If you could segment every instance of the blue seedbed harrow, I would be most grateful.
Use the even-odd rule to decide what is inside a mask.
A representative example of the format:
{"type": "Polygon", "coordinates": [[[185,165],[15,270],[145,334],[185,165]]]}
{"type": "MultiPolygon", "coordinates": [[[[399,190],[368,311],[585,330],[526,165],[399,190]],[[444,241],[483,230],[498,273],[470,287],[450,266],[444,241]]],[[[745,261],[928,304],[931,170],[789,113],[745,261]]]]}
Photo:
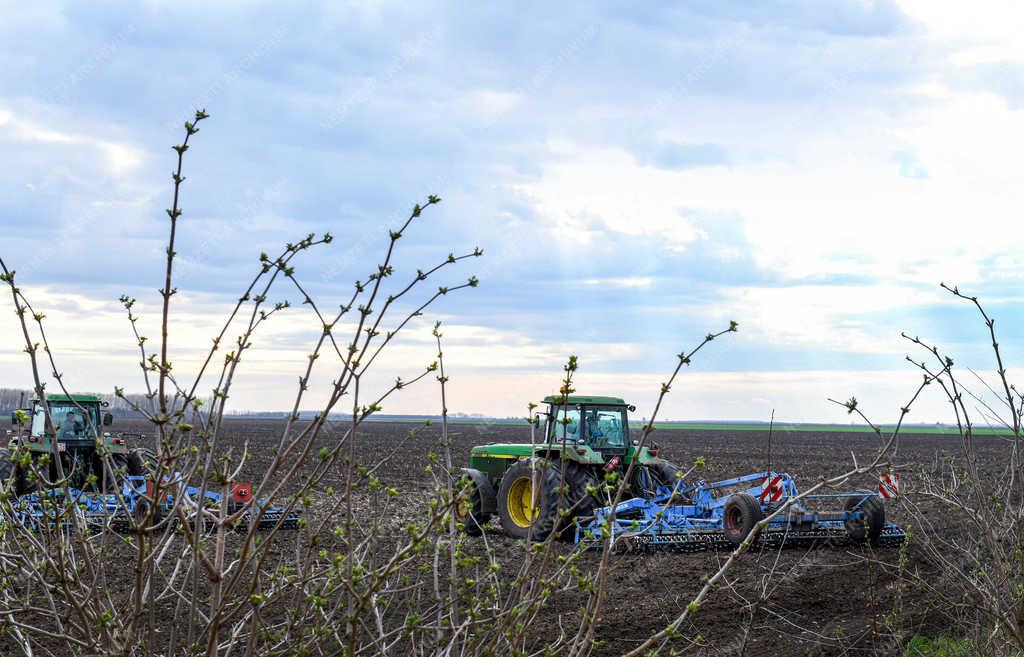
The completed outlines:
{"type": "Polygon", "coordinates": [[[67,527],[78,521],[95,528],[110,527],[119,530],[127,530],[131,524],[130,519],[144,516],[156,504],[155,517],[159,519],[167,517],[177,504],[185,504],[194,510],[202,499],[204,508],[215,509],[226,503],[229,514],[245,508],[234,528],[246,530],[256,520],[259,529],[281,528],[292,529],[298,527],[300,515],[282,506],[272,505],[265,499],[251,500],[251,485],[239,483],[232,484],[228,495],[185,485],[181,482],[165,481],[158,501],[154,501],[154,487],[142,477],[129,476],[124,479],[120,494],[91,492],[73,488],[59,488],[22,495],[11,505],[11,520],[32,529],[40,529],[45,526],[67,527]]]}
{"type": "MultiPolygon", "coordinates": [[[[789,474],[761,472],[711,483],[700,481],[689,485],[681,481],[670,487],[660,486],[652,497],[625,500],[616,506],[596,509],[594,516],[577,520],[576,542],[585,549],[603,549],[610,544],[617,551],[666,550],[684,552],[734,548],[748,537],[756,524],[778,510],[799,494],[795,482],[789,474]]],[[[873,492],[858,491],[845,493],[806,495],[773,518],[754,540],[754,545],[764,547],[816,543],[841,544],[869,542],[877,546],[900,545],[906,533],[886,518],[882,496],[873,492]]]]}

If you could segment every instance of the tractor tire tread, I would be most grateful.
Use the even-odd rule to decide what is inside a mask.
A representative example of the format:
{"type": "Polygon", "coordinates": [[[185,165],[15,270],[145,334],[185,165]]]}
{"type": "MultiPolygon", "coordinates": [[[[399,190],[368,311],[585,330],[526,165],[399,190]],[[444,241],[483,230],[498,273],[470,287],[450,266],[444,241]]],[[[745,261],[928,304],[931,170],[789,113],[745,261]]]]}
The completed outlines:
{"type": "Polygon", "coordinates": [[[874,495],[863,498],[855,495],[846,499],[845,511],[851,511],[860,504],[865,517],[863,521],[848,520],[844,523],[850,540],[856,543],[863,543],[868,539],[872,545],[876,544],[886,524],[885,508],[880,498],[874,495]]]}
{"type": "Polygon", "coordinates": [[[665,460],[660,460],[656,462],[648,465],[642,466],[645,477],[645,482],[636,481],[637,495],[646,498],[653,497],[658,486],[674,486],[677,481],[681,481],[676,474],[683,470],[674,464],[665,460]]]}
{"type": "Polygon", "coordinates": [[[558,490],[561,480],[561,472],[556,464],[539,458],[518,461],[508,469],[502,478],[498,494],[498,513],[502,527],[506,534],[514,538],[531,540],[535,542],[541,542],[547,539],[557,528],[559,512],[558,508],[559,500],[558,490]],[[512,520],[507,503],[512,482],[525,476],[531,476],[531,463],[534,470],[532,474],[534,485],[539,484],[540,490],[538,498],[538,516],[529,527],[521,527],[512,520]]]}
{"type": "Polygon", "coordinates": [[[465,533],[470,536],[479,536],[483,534],[484,528],[491,518],[491,514],[483,512],[482,507],[482,498],[479,489],[475,484],[471,484],[469,495],[470,509],[466,516],[460,520],[464,527],[465,533]]]}

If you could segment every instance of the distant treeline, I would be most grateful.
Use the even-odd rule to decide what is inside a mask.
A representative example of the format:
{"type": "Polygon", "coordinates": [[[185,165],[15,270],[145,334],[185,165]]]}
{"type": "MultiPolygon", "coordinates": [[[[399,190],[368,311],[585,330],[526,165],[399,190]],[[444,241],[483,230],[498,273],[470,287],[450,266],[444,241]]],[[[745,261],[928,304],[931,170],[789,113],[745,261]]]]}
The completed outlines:
{"type": "MultiPolygon", "coordinates": [[[[22,389],[0,388],[0,410],[5,416],[9,416],[11,412],[17,409],[29,406],[35,395],[32,390],[22,389]]],[[[105,409],[116,416],[135,416],[136,414],[124,400],[116,397],[111,393],[87,393],[81,394],[94,394],[106,401],[110,405],[105,409]]],[[[135,404],[143,405],[147,403],[145,395],[139,394],[129,394],[124,395],[135,404]]]]}

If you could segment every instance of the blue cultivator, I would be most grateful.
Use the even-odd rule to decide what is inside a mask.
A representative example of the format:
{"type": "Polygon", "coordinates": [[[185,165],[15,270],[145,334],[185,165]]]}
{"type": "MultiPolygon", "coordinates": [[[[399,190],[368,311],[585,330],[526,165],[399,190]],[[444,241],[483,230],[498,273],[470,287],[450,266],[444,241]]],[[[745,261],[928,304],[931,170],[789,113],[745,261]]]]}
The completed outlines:
{"type": "MultiPolygon", "coordinates": [[[[611,506],[597,509],[594,516],[577,522],[576,542],[587,549],[601,549],[610,543],[617,550],[665,549],[686,552],[735,547],[749,536],[755,525],[799,493],[791,475],[762,472],[712,483],[701,481],[690,485],[680,481],[673,487],[659,487],[654,497],[625,500],[617,506],[613,518],[611,506]]],[[[870,542],[875,545],[898,545],[905,537],[905,532],[886,519],[882,498],[873,492],[808,495],[772,519],[756,538],[755,545],[770,546],[823,542],[834,544],[870,542]],[[824,511],[811,510],[832,504],[841,510],[824,511]]]]}
{"type": "MultiPolygon", "coordinates": [[[[43,525],[68,526],[78,518],[87,525],[95,527],[109,526],[123,531],[130,527],[130,518],[145,515],[153,502],[152,484],[147,484],[144,477],[125,477],[121,494],[86,492],[75,488],[59,489],[23,495],[13,503],[13,520],[29,528],[38,529],[43,525]]],[[[251,500],[251,487],[247,484],[233,484],[229,496],[203,489],[164,482],[168,492],[162,494],[156,510],[156,518],[165,517],[175,506],[175,495],[179,495],[178,504],[185,502],[183,495],[193,507],[203,498],[205,509],[217,508],[226,502],[228,513],[236,512],[251,500]]],[[[288,529],[298,527],[299,514],[280,506],[272,506],[264,499],[258,499],[247,508],[236,526],[239,530],[247,529],[250,522],[258,517],[258,529],[268,529],[277,526],[288,529]]]]}

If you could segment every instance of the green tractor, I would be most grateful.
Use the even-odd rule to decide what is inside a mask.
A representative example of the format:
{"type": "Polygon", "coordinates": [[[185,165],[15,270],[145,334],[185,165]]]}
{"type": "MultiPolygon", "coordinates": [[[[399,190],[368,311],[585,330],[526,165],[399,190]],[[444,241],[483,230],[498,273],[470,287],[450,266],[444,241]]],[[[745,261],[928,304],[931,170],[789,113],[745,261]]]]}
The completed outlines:
{"type": "Polygon", "coordinates": [[[31,407],[12,412],[12,423],[17,429],[8,433],[10,438],[7,448],[0,448],[0,481],[14,479],[14,490],[20,495],[36,489],[36,482],[24,455],[26,451],[34,466],[52,481],[58,481],[62,472],[67,486],[84,490],[88,489],[109,492],[120,486],[124,476],[144,476],[149,455],[145,450],[129,448],[126,442],[127,434],[114,435],[102,429],[113,424],[113,414],[101,410],[109,404],[96,396],[80,394],[70,395],[53,394],[46,397],[52,426],[48,426],[43,404],[33,399],[31,407]],[[101,445],[109,456],[107,465],[101,457],[101,445]]]}
{"type": "Polygon", "coordinates": [[[592,515],[593,509],[610,504],[607,482],[618,484],[631,462],[636,462],[624,499],[650,494],[660,485],[673,485],[679,468],[658,456],[657,448],[640,447],[630,437],[627,413],[636,409],[621,398],[571,395],[566,399],[560,396],[547,396],[543,401],[547,410],[537,414],[537,426],[543,429],[542,438],[533,444],[498,443],[474,447],[464,474],[471,482],[467,501],[459,507],[458,514],[468,534],[479,535],[493,515],[498,515],[504,532],[511,537],[542,541],[554,532],[566,537],[574,518],[592,515]]]}

